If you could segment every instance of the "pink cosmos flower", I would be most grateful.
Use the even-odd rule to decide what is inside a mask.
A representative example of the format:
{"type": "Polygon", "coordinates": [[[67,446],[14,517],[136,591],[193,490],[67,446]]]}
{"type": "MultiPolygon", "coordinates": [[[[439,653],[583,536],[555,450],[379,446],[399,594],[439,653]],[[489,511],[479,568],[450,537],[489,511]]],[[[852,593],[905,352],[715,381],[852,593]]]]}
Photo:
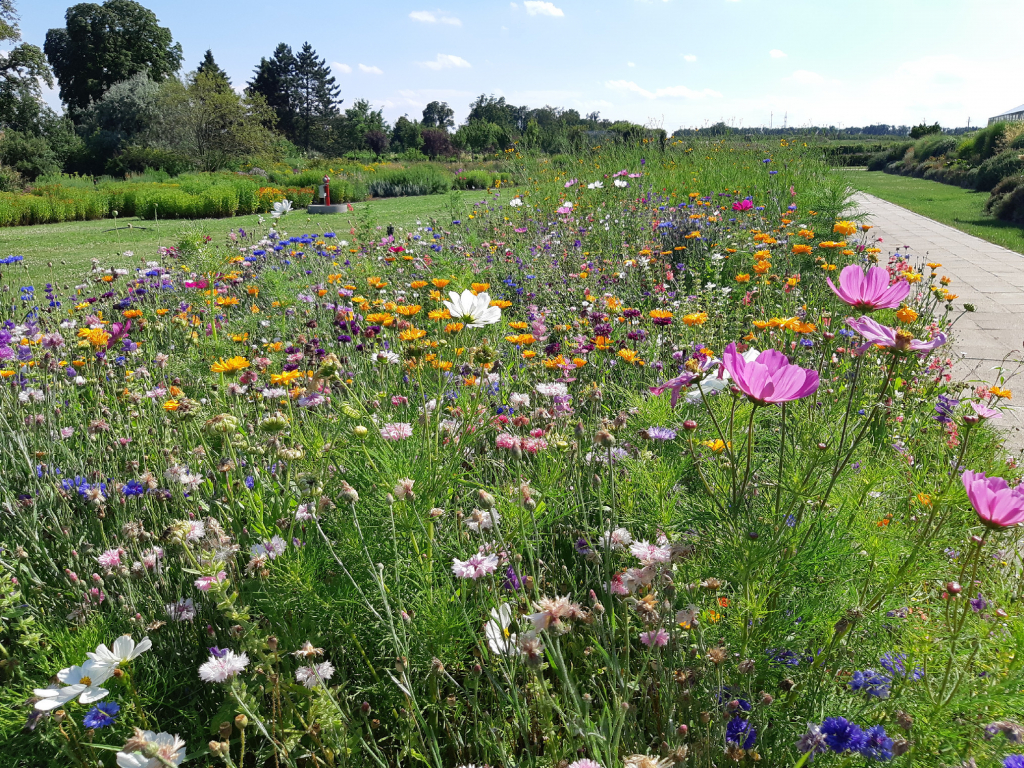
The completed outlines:
{"type": "Polygon", "coordinates": [[[875,343],[891,350],[905,352],[929,352],[946,343],[947,337],[941,332],[936,333],[930,341],[926,342],[918,340],[902,329],[898,330],[880,324],[868,317],[864,316],[857,319],[847,318],[846,324],[864,338],[866,343],[857,348],[858,353],[862,352],[875,343]]]}
{"type": "Polygon", "coordinates": [[[817,391],[820,377],[816,371],[790,364],[784,354],[776,350],[763,351],[755,360],[748,362],[736,349],[736,344],[732,343],[723,352],[723,365],[735,382],[749,399],[760,405],[793,401],[810,395],[817,391]]]}
{"type": "Polygon", "coordinates": [[[485,575],[494,573],[500,561],[496,555],[483,555],[478,553],[473,555],[465,561],[461,561],[455,558],[453,560],[452,570],[455,576],[461,578],[478,579],[485,575]]]}
{"type": "Polygon", "coordinates": [[[903,300],[910,294],[910,284],[902,279],[890,286],[890,275],[884,267],[871,266],[865,274],[859,265],[854,264],[846,267],[841,271],[839,280],[840,284],[838,289],[828,277],[826,281],[835,294],[847,304],[863,312],[868,312],[883,308],[898,308],[903,300]]]}
{"type": "Polygon", "coordinates": [[[216,583],[220,583],[226,580],[227,576],[226,571],[221,571],[217,574],[212,576],[201,576],[200,578],[195,580],[194,584],[201,592],[208,592],[211,587],[216,583]]]}
{"type": "Polygon", "coordinates": [[[412,433],[412,426],[408,423],[392,423],[384,425],[380,430],[380,433],[383,439],[390,441],[399,441],[411,437],[412,433]]]}
{"type": "Polygon", "coordinates": [[[977,403],[972,401],[970,404],[973,409],[981,419],[1000,418],[1002,417],[1001,412],[988,406],[983,403],[977,403]]]}
{"type": "Polygon", "coordinates": [[[967,470],[962,474],[962,481],[972,504],[979,517],[985,525],[991,528],[1007,528],[1024,522],[1024,486],[1010,487],[1006,480],[1000,477],[988,477],[982,473],[977,473],[967,470]]]}
{"type": "Polygon", "coordinates": [[[643,644],[649,646],[662,647],[666,645],[669,639],[669,635],[664,628],[660,628],[656,631],[645,632],[640,634],[640,639],[643,644]]]}
{"type": "Polygon", "coordinates": [[[732,210],[738,212],[750,210],[753,208],[753,202],[749,199],[745,199],[743,200],[734,202],[732,206],[732,210]]]}

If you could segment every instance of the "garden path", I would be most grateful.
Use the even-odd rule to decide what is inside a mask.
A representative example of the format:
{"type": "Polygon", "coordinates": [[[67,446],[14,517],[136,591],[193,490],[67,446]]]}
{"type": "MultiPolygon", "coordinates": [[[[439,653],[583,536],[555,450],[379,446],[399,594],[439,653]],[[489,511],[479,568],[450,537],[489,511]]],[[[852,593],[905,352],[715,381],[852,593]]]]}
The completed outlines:
{"type": "Polygon", "coordinates": [[[1024,256],[925,217],[874,196],[860,192],[855,195],[855,202],[867,216],[867,222],[875,227],[870,234],[882,238],[881,248],[891,251],[898,246],[908,246],[911,253],[941,263],[940,275],[948,275],[953,281],[949,289],[959,296],[954,306],[961,307],[967,302],[978,309],[957,319],[954,326],[954,375],[958,380],[996,383],[998,374],[994,369],[1001,365],[1009,386],[1016,390],[1017,401],[1010,401],[1000,424],[1006,435],[1006,448],[1015,451],[1024,450],[1024,402],[1024,373],[1024,256]]]}

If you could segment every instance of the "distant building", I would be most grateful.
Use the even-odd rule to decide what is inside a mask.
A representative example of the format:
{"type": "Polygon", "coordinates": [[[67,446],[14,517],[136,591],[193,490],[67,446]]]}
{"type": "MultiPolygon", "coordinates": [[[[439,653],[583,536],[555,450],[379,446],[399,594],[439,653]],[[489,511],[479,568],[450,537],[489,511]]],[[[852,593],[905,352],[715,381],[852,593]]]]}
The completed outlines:
{"type": "Polygon", "coordinates": [[[1024,103],[1002,114],[989,118],[988,123],[990,125],[997,122],[1017,122],[1024,121],[1024,103]]]}

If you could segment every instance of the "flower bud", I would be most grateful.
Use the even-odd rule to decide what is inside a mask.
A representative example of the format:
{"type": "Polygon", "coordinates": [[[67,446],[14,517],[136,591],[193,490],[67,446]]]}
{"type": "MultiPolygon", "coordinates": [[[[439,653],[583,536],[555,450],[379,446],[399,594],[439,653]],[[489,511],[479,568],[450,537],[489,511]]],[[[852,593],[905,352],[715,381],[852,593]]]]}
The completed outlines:
{"type": "Polygon", "coordinates": [[[606,430],[599,430],[594,437],[594,443],[602,447],[607,448],[614,446],[616,441],[614,436],[606,430]]]}
{"type": "Polygon", "coordinates": [[[494,497],[489,493],[482,489],[478,489],[478,497],[481,503],[486,506],[492,508],[496,505],[496,501],[494,497]]]}
{"type": "Polygon", "coordinates": [[[689,419],[683,422],[683,428],[688,431],[692,431],[697,429],[698,425],[696,421],[689,419]]]}
{"type": "Polygon", "coordinates": [[[364,715],[370,714],[371,708],[369,702],[363,701],[360,706],[360,712],[364,715]]]}
{"type": "Polygon", "coordinates": [[[240,730],[244,730],[247,726],[249,722],[247,716],[243,714],[239,714],[234,718],[235,726],[240,730]]]}
{"type": "Polygon", "coordinates": [[[685,724],[680,724],[677,728],[678,735],[685,738],[688,734],[688,726],[685,724]]]}
{"type": "Polygon", "coordinates": [[[353,428],[353,432],[354,436],[361,439],[366,437],[368,433],[368,429],[362,425],[358,425],[353,428]]]}
{"type": "Polygon", "coordinates": [[[958,583],[954,581],[946,583],[946,588],[949,593],[954,595],[958,594],[962,592],[962,586],[958,583]]]}
{"type": "Polygon", "coordinates": [[[354,503],[359,500],[359,496],[356,490],[345,481],[341,481],[341,489],[339,495],[345,502],[354,503]]]}

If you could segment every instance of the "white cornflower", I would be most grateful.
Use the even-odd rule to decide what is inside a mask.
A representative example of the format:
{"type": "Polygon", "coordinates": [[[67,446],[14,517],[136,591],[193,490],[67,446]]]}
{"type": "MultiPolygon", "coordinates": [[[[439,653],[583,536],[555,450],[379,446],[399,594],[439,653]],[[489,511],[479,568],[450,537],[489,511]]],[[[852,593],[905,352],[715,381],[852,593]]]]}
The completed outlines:
{"type": "Polygon", "coordinates": [[[116,759],[119,768],[163,768],[167,765],[180,765],[185,757],[185,743],[179,736],[164,732],[158,733],[136,729],[135,734],[126,744],[122,751],[117,752],[116,759]],[[143,750],[155,752],[153,757],[146,757],[143,750]]]}
{"type": "Polygon", "coordinates": [[[246,653],[237,654],[231,650],[225,650],[213,649],[208,661],[201,665],[199,669],[199,677],[206,682],[224,682],[242,672],[250,662],[246,653]]]}
{"type": "Polygon", "coordinates": [[[330,661],[325,661],[315,665],[304,666],[297,669],[295,674],[296,680],[307,688],[312,689],[329,680],[333,676],[335,669],[330,661]]]}

